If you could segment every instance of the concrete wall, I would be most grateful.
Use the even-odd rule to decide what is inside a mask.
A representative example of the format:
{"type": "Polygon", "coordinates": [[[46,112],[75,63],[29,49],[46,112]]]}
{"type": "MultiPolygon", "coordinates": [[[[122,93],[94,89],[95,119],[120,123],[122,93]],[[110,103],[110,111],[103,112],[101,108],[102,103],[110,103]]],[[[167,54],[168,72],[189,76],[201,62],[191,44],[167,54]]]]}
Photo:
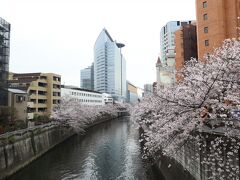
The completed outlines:
{"type": "Polygon", "coordinates": [[[14,173],[25,166],[52,148],[56,145],[68,138],[74,134],[71,128],[63,127],[55,125],[51,127],[39,129],[36,129],[32,131],[28,131],[23,134],[18,134],[12,135],[6,138],[1,138],[0,145],[0,180],[14,173]]]}
{"type": "MultiPolygon", "coordinates": [[[[209,135],[209,137],[203,140],[202,145],[199,145],[198,142],[191,140],[186,143],[178,150],[173,158],[165,157],[161,157],[156,163],[159,169],[167,180],[175,180],[177,176],[179,180],[180,179],[184,179],[189,180],[193,179],[198,180],[219,179],[223,175],[226,177],[231,177],[231,179],[237,179],[238,175],[230,176],[230,171],[226,170],[226,166],[234,167],[239,169],[240,165],[239,156],[240,158],[240,150],[236,150],[239,152],[231,153],[232,155],[228,157],[226,154],[228,154],[228,152],[232,152],[230,146],[230,141],[226,136],[223,140],[221,144],[219,144],[218,149],[225,153],[222,153],[217,151],[213,151],[210,145],[211,140],[220,136],[213,135],[209,135]],[[218,165],[221,161],[221,158],[224,165],[222,174],[217,173],[219,167],[218,165]],[[202,160],[211,158],[212,156],[219,159],[215,160],[209,161],[209,163],[203,163],[202,160]],[[227,145],[227,147],[224,151],[224,147],[223,143],[227,145]],[[215,178],[210,178],[213,177],[215,178]]],[[[239,140],[235,143],[240,142],[239,140]]]]}
{"type": "Polygon", "coordinates": [[[155,164],[160,171],[164,178],[164,179],[169,180],[177,180],[175,179],[184,180],[196,180],[192,174],[187,170],[180,164],[175,159],[164,156],[155,164]]]}

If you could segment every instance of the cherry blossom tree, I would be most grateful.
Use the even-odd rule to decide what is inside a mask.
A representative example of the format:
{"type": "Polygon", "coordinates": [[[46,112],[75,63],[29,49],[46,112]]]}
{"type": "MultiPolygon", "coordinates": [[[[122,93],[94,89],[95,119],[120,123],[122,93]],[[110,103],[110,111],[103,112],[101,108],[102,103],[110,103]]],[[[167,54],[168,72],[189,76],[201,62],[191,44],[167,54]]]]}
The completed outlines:
{"type": "Polygon", "coordinates": [[[232,109],[236,109],[240,103],[240,41],[233,39],[229,39],[224,41],[222,46],[214,51],[214,53],[205,57],[204,61],[199,61],[195,59],[189,60],[178,75],[183,78],[173,86],[160,89],[156,95],[147,98],[143,101],[135,106],[131,111],[131,118],[139,128],[143,129],[140,140],[144,142],[144,157],[158,158],[162,155],[166,155],[173,158],[177,151],[186,143],[190,141],[196,141],[200,148],[205,145],[203,139],[207,137],[203,134],[205,128],[212,129],[210,119],[214,120],[216,125],[223,123],[222,135],[211,140],[209,146],[211,153],[202,160],[202,164],[208,164],[214,171],[210,177],[223,177],[229,175],[239,180],[239,163],[235,168],[230,167],[231,161],[230,157],[234,156],[239,161],[237,154],[240,146],[239,139],[239,133],[240,121],[229,121],[232,109]],[[225,153],[227,148],[229,154],[229,158],[221,159],[221,154],[225,153]],[[217,163],[222,164],[216,169],[215,163],[217,163]],[[225,149],[222,148],[223,144],[227,144],[225,149]]]}
{"type": "Polygon", "coordinates": [[[117,113],[118,111],[119,105],[112,105],[112,104],[101,106],[92,106],[84,105],[74,99],[73,99],[69,97],[63,97],[60,104],[54,110],[52,114],[52,118],[63,124],[73,127],[76,132],[84,132],[85,128],[99,120],[106,118],[117,117],[117,113]]]}

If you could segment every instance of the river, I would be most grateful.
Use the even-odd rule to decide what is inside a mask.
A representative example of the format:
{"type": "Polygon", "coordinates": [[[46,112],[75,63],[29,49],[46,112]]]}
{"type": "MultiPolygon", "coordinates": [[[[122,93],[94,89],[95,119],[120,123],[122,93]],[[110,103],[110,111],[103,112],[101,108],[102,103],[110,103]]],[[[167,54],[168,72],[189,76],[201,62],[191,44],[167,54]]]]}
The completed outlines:
{"type": "Polygon", "coordinates": [[[100,124],[88,129],[84,135],[76,135],[55,147],[50,151],[10,178],[10,180],[63,180],[72,179],[95,180],[156,180],[154,179],[164,180],[159,172],[155,171],[142,161],[138,139],[138,131],[134,129],[128,117],[125,117],[100,124]]]}

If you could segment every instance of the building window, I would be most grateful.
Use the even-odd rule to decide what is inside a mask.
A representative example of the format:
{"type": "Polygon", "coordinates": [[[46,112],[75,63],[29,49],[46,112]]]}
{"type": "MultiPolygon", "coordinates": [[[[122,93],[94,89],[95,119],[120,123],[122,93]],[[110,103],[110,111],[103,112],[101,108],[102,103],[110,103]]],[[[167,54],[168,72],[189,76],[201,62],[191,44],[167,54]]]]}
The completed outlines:
{"type": "Polygon", "coordinates": [[[177,26],[180,26],[180,21],[177,21],[177,26]]]}
{"type": "Polygon", "coordinates": [[[207,8],[207,1],[204,1],[203,4],[203,8],[207,8]]]}
{"type": "Polygon", "coordinates": [[[205,40],[205,46],[209,46],[209,40],[205,40]]]}
{"type": "Polygon", "coordinates": [[[204,27],[204,33],[208,33],[208,27],[204,27]]]}
{"type": "Polygon", "coordinates": [[[206,14],[204,14],[203,17],[204,20],[207,20],[208,19],[208,15],[206,14]]]}
{"type": "Polygon", "coordinates": [[[21,103],[21,102],[25,101],[25,97],[23,96],[21,96],[17,95],[16,97],[16,101],[17,103],[21,103]]]}
{"type": "Polygon", "coordinates": [[[210,57],[210,53],[207,52],[206,54],[206,58],[209,59],[210,57]]]}

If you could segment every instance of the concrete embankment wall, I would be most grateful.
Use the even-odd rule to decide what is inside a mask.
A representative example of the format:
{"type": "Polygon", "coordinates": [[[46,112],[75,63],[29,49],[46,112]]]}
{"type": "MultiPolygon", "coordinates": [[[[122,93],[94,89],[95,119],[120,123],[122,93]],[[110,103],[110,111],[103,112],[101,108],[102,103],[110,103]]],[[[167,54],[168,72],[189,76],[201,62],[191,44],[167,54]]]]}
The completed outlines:
{"type": "MultiPolygon", "coordinates": [[[[228,178],[228,169],[225,173],[226,166],[237,168],[239,169],[240,165],[240,159],[239,161],[240,154],[240,150],[236,150],[231,156],[227,157],[228,152],[231,152],[231,148],[226,148],[223,152],[224,145],[230,142],[228,138],[226,137],[220,146],[218,150],[222,149],[222,153],[217,154],[217,151],[212,151],[210,146],[205,146],[205,144],[210,143],[210,137],[203,140],[203,145],[199,146],[198,142],[192,140],[187,142],[177,151],[175,155],[171,158],[164,156],[159,160],[156,163],[159,169],[166,178],[168,180],[175,180],[176,178],[186,180],[190,180],[194,179],[195,180],[216,179],[220,179],[221,175],[217,174],[218,169],[219,167],[218,162],[222,162],[220,161],[214,160],[214,163],[210,162],[211,163],[202,163],[204,159],[208,159],[210,157],[217,157],[224,162],[223,173],[221,174],[228,178]]],[[[237,174],[234,174],[234,177],[231,177],[231,179],[237,179],[239,178],[237,174]]],[[[213,139],[214,135],[211,135],[212,140],[213,139]]],[[[216,134],[214,138],[218,137],[216,134]]]]}
{"type": "Polygon", "coordinates": [[[1,138],[0,145],[0,180],[11,175],[31,162],[55,146],[60,143],[74,134],[71,128],[64,127],[53,125],[48,127],[44,127],[33,130],[23,131],[22,134],[17,134],[11,135],[6,138],[1,138]]]}
{"type": "MultiPolygon", "coordinates": [[[[240,142],[240,124],[238,119],[219,119],[216,121],[213,120],[208,122],[207,126],[203,126],[203,131],[199,132],[196,131],[193,135],[198,136],[199,137],[195,139],[193,138],[186,141],[176,150],[174,155],[170,157],[164,156],[163,155],[157,160],[154,158],[151,159],[155,164],[167,180],[183,179],[184,180],[198,180],[217,179],[226,178],[239,180],[240,158],[240,150],[239,146],[240,142]],[[227,135],[226,131],[230,131],[232,135],[227,135]],[[230,124],[235,128],[230,128],[229,124],[230,124]]],[[[139,128],[139,134],[144,134],[144,128],[139,128]]],[[[141,142],[142,149],[144,147],[144,143],[146,143],[146,139],[141,142]]]]}
{"type": "MultiPolygon", "coordinates": [[[[7,134],[3,136],[0,136],[0,179],[3,179],[15,173],[39,157],[45,153],[58,144],[59,144],[76,133],[71,127],[69,127],[53,124],[49,124],[43,125],[29,129],[7,134]]],[[[85,128],[91,127],[100,123],[116,118],[124,116],[124,114],[119,114],[115,116],[106,116],[98,119],[94,121],[85,128]]]]}
{"type": "Polygon", "coordinates": [[[165,177],[166,180],[177,180],[175,179],[182,180],[196,180],[192,175],[192,174],[174,159],[164,156],[155,164],[157,167],[159,171],[160,169],[161,174],[165,177]]]}

